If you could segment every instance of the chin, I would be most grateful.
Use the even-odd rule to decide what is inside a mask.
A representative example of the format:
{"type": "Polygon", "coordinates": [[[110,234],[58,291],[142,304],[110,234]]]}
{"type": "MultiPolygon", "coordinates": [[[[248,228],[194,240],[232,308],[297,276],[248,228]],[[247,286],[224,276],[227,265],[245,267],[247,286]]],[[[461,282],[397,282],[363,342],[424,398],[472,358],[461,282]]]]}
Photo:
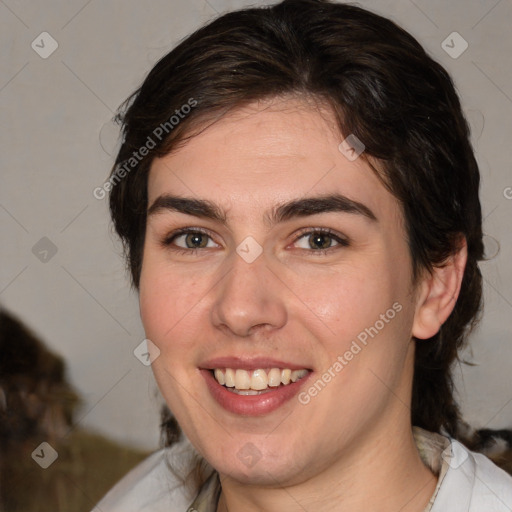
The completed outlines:
{"type": "Polygon", "coordinates": [[[216,468],[221,474],[227,475],[241,484],[265,487],[278,487],[293,479],[295,475],[290,474],[290,468],[276,468],[266,463],[262,460],[250,469],[242,464],[230,463],[232,464],[224,464],[216,468]]]}
{"type": "Polygon", "coordinates": [[[280,486],[286,483],[298,483],[299,479],[305,479],[305,469],[309,465],[304,461],[298,460],[296,454],[287,454],[282,445],[276,449],[268,447],[263,454],[250,440],[235,449],[231,446],[225,451],[225,455],[215,454],[208,462],[221,474],[226,475],[243,484],[270,487],[280,486]]]}

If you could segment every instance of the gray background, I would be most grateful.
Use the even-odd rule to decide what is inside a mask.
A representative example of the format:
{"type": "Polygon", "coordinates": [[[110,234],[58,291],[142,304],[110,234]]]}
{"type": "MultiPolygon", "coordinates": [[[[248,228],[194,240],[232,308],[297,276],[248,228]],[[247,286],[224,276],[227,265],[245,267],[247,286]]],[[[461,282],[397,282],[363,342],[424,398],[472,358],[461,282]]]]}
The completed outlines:
{"type": "MultiPolygon", "coordinates": [[[[76,0],[35,2],[28,0],[0,0],[0,72],[1,152],[0,220],[1,230],[0,302],[27,322],[56,351],[68,360],[70,380],[86,401],[77,418],[80,424],[135,445],[152,449],[157,445],[159,398],[150,369],[137,360],[132,352],[144,338],[135,294],[130,291],[122,260],[120,246],[110,231],[106,200],[95,200],[92,191],[104,182],[111,165],[117,135],[109,122],[118,106],[138,85],[154,63],[182,38],[219,12],[261,2],[217,0],[154,0],[148,3],[134,0],[76,0]],[[51,50],[50,39],[40,33],[47,32],[59,43],[56,51],[44,59],[30,46],[34,40],[40,54],[51,50]]],[[[511,236],[512,192],[512,64],[512,0],[414,0],[363,0],[358,4],[394,20],[416,36],[434,58],[442,63],[453,76],[473,131],[472,139],[484,179],[481,191],[489,255],[500,254],[481,265],[485,280],[485,313],[482,324],[472,338],[472,350],[465,355],[478,365],[457,370],[457,383],[466,419],[477,426],[512,427],[512,390],[510,385],[512,294],[511,236]],[[456,30],[470,45],[458,58],[451,57],[441,45],[456,30]]],[[[460,41],[448,39],[445,44],[460,50],[460,41]]]]}

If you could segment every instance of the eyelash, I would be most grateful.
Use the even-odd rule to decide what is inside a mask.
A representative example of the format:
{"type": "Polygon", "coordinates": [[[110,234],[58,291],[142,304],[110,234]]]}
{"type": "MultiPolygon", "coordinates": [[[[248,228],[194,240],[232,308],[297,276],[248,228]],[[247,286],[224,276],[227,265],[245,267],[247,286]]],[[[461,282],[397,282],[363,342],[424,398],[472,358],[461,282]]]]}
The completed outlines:
{"type": "MultiPolygon", "coordinates": [[[[293,242],[294,244],[299,240],[307,235],[322,234],[328,236],[338,243],[338,245],[324,249],[301,249],[316,255],[327,255],[338,247],[348,247],[350,244],[349,240],[341,237],[328,228],[302,228],[293,242]]],[[[195,255],[199,251],[206,248],[185,249],[174,246],[172,244],[175,239],[182,235],[194,234],[197,233],[205,235],[212,238],[210,234],[205,230],[201,228],[186,227],[170,234],[163,239],[161,243],[164,247],[169,249],[178,254],[195,255]]]]}

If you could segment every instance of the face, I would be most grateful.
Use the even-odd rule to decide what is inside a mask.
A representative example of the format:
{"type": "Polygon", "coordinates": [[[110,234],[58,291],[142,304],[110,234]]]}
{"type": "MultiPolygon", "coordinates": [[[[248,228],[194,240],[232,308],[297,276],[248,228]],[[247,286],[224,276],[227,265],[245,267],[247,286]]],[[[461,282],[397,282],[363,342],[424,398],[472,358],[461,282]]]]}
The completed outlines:
{"type": "Polygon", "coordinates": [[[411,263],[400,207],[363,158],[349,158],[338,148],[343,139],[331,114],[295,100],[276,101],[251,105],[219,120],[178,150],[153,162],[148,179],[148,217],[140,286],[140,308],[146,335],[161,351],[152,366],[158,385],[184,432],[198,450],[221,474],[228,474],[242,482],[269,484],[297,483],[357,454],[372,439],[411,427],[409,404],[413,361],[411,334],[416,309],[411,291],[411,263]]]}

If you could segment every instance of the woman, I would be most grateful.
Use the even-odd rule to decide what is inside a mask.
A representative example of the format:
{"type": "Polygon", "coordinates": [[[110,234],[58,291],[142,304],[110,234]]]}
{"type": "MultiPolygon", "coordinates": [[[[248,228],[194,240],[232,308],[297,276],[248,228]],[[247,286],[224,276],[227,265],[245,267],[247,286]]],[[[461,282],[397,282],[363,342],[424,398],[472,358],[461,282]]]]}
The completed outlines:
{"type": "Polygon", "coordinates": [[[133,284],[137,288],[152,366],[159,387],[186,440],[153,455],[112,490],[97,507],[102,511],[159,510],[237,511],[311,510],[450,511],[512,510],[512,479],[482,455],[471,452],[457,441],[459,410],[454,398],[450,369],[476,320],[481,301],[481,277],[477,262],[483,258],[478,169],[469,140],[468,127],[450,77],[408,33],[386,19],[354,6],[313,0],[286,0],[272,7],[230,12],[194,33],[156,64],[121,116],[124,139],[105,190],[109,191],[113,224],[124,243],[133,284]]]}

